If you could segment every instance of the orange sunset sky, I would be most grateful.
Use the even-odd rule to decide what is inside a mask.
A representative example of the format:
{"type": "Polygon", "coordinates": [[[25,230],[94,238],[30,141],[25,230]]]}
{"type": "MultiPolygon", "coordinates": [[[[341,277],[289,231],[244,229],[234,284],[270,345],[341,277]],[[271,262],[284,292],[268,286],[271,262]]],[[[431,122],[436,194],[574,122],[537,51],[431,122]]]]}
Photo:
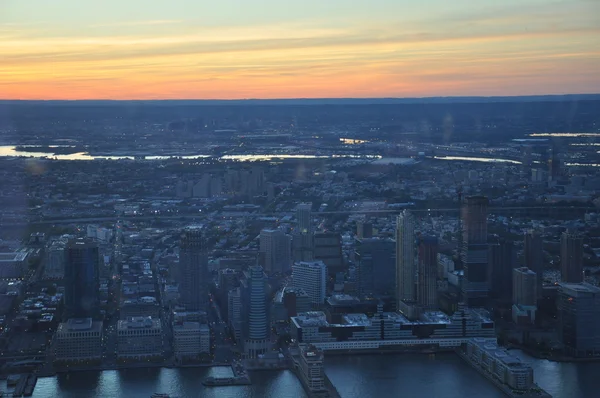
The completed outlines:
{"type": "Polygon", "coordinates": [[[469,0],[377,0],[361,1],[325,0],[152,1],[130,0],[0,0],[0,99],[206,99],[352,97],[399,97],[600,93],[600,0],[469,0]]]}

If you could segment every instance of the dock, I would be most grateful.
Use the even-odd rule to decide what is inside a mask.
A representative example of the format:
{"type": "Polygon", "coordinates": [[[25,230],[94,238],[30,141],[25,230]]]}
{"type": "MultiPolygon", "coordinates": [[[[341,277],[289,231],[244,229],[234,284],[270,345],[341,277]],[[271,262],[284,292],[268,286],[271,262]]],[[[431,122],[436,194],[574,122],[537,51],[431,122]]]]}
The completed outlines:
{"type": "Polygon", "coordinates": [[[31,396],[37,382],[37,375],[33,374],[22,374],[19,379],[11,396],[15,397],[31,396]]]}

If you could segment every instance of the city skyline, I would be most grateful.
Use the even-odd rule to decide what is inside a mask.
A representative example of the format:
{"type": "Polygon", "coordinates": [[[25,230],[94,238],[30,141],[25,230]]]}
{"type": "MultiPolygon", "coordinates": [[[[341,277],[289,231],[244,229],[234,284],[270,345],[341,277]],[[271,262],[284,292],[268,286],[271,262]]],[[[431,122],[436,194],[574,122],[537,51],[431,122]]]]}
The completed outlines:
{"type": "Polygon", "coordinates": [[[600,55],[594,44],[600,35],[598,20],[600,3],[584,0],[479,2],[477,6],[461,0],[451,4],[436,0],[424,5],[403,1],[359,2],[348,8],[340,1],[281,4],[270,0],[249,2],[242,4],[175,1],[166,6],[136,1],[82,5],[72,0],[55,2],[4,2],[0,7],[0,55],[3,60],[0,89],[2,99],[211,99],[359,97],[402,97],[600,93],[600,55]]]}

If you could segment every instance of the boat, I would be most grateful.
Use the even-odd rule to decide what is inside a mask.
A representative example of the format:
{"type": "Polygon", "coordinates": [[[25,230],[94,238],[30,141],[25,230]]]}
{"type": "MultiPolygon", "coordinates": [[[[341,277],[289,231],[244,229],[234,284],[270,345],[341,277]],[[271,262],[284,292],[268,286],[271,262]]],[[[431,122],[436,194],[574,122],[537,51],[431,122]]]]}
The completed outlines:
{"type": "Polygon", "coordinates": [[[171,398],[169,394],[165,393],[158,393],[156,392],[151,395],[151,398],[171,398]]]}

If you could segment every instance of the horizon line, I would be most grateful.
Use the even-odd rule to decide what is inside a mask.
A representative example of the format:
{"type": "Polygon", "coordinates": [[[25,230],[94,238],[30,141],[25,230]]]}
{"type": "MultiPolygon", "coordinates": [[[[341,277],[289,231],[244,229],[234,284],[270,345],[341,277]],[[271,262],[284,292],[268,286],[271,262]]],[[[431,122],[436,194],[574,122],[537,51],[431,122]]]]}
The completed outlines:
{"type": "Polygon", "coordinates": [[[239,102],[260,101],[264,102],[287,101],[368,101],[372,100],[377,101],[427,100],[438,99],[518,99],[537,98],[584,97],[600,97],[600,92],[596,93],[577,93],[555,94],[538,94],[516,95],[460,95],[409,97],[304,97],[282,98],[232,98],[228,99],[210,98],[162,98],[142,99],[138,98],[124,99],[94,98],[72,99],[20,99],[0,98],[0,102],[4,103],[9,102],[166,102],[170,101],[175,102],[181,102],[185,101],[196,102],[239,102]]]}

